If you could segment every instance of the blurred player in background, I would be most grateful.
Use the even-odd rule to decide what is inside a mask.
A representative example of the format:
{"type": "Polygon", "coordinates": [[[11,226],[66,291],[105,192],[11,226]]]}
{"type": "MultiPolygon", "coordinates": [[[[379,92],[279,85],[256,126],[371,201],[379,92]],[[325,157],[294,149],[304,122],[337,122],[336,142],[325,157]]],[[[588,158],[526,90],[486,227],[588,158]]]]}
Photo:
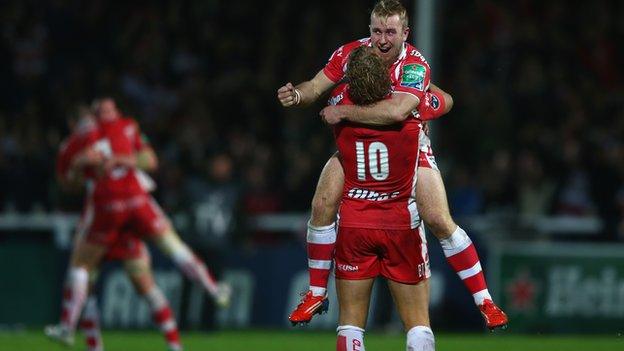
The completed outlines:
{"type": "MultiPolygon", "coordinates": [[[[335,257],[336,269],[336,283],[339,305],[339,321],[336,351],[364,350],[364,334],[374,280],[378,276],[385,277],[407,334],[407,350],[434,351],[435,343],[428,316],[430,268],[425,236],[421,221],[412,207],[417,178],[421,122],[413,116],[395,124],[375,128],[349,122],[334,125],[334,135],[345,174],[345,180],[339,213],[340,218],[335,257]]],[[[389,95],[391,84],[386,65],[373,49],[366,46],[359,46],[350,53],[346,75],[348,85],[341,84],[332,92],[331,103],[338,105],[358,104],[364,106],[377,102],[389,95]]]]}
{"type": "Polygon", "coordinates": [[[72,339],[80,313],[85,302],[90,272],[94,271],[111,247],[115,245],[123,230],[129,230],[153,241],[161,251],[169,257],[188,278],[199,283],[214,299],[219,306],[229,305],[231,290],[227,284],[218,284],[211,275],[205,265],[178,236],[168,219],[149,193],[153,185],[150,180],[142,171],[153,171],[157,166],[157,158],[152,148],[142,137],[138,125],[134,120],[123,117],[112,99],[104,98],[96,102],[94,110],[97,118],[97,131],[91,139],[87,148],[75,157],[73,166],[80,170],[84,170],[88,178],[87,185],[88,201],[92,202],[93,212],[84,215],[84,235],[78,238],[71,261],[66,286],[69,292],[64,297],[64,310],[58,329],[58,339],[72,339]]]}
{"type": "MultiPolygon", "coordinates": [[[[151,259],[146,246],[137,236],[129,232],[122,232],[119,238],[106,254],[104,261],[122,261],[126,272],[137,293],[145,299],[149,306],[154,324],[163,332],[170,351],[177,351],[182,349],[177,324],[169,303],[161,290],[155,283],[151,267],[151,259]]],[[[75,157],[88,148],[90,141],[97,131],[97,124],[94,116],[86,106],[79,106],[74,114],[68,119],[71,135],[61,143],[56,164],[56,173],[58,182],[64,190],[71,191],[79,190],[85,186],[85,177],[74,165],[75,157]]],[[[86,336],[85,340],[89,351],[98,351],[104,349],[101,335],[98,304],[93,288],[98,276],[96,269],[90,275],[89,294],[84,308],[80,325],[86,336]]],[[[92,202],[87,198],[80,222],[77,227],[76,241],[85,234],[85,221],[91,214],[93,210],[92,202]]],[[[64,340],[62,330],[59,326],[53,325],[47,327],[45,331],[48,336],[67,344],[73,344],[71,337],[64,340]]],[[[63,292],[65,296],[71,294],[71,290],[67,288],[63,292]]],[[[62,315],[66,316],[69,312],[64,305],[62,315]]],[[[97,154],[83,155],[81,156],[97,158],[97,154]]]]}
{"type": "MultiPolygon", "coordinates": [[[[416,48],[406,42],[409,33],[407,11],[398,0],[380,0],[371,12],[370,37],[343,45],[334,52],[326,65],[315,77],[296,86],[289,83],[278,89],[278,98],[284,107],[309,105],[343,79],[349,53],[356,47],[370,45],[389,67],[393,90],[391,98],[369,106],[344,105],[327,107],[320,112],[326,122],[334,125],[342,120],[372,125],[386,125],[402,121],[415,114],[421,101],[428,103],[424,94],[429,88],[436,95],[429,101],[430,107],[450,109],[452,104],[451,97],[430,83],[430,68],[423,56],[416,48]]],[[[410,204],[410,208],[423,220],[440,242],[447,260],[466,286],[490,329],[507,327],[507,316],[492,301],[475,247],[465,231],[454,222],[450,214],[443,182],[435,161],[429,138],[425,132],[420,132],[419,143],[420,154],[417,173],[419,181],[415,191],[415,202],[410,204]]],[[[335,154],[326,164],[321,174],[312,203],[312,208],[307,237],[310,281],[310,290],[289,318],[294,323],[310,321],[314,314],[326,308],[326,289],[336,237],[335,221],[344,180],[344,171],[335,154]]]]}

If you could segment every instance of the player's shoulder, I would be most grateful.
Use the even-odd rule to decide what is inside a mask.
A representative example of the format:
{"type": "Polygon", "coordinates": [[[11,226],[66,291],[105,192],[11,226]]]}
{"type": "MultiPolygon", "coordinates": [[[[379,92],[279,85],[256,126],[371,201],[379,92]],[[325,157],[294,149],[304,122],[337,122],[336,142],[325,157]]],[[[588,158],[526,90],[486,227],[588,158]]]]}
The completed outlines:
{"type": "Polygon", "coordinates": [[[119,123],[125,126],[128,125],[138,126],[138,123],[136,119],[132,116],[123,116],[119,118],[119,123]]]}
{"type": "Polygon", "coordinates": [[[429,65],[426,59],[422,53],[414,46],[408,43],[406,43],[403,54],[404,58],[403,60],[405,64],[416,63],[423,64],[429,67],[429,65]]]}
{"type": "Polygon", "coordinates": [[[140,131],[139,123],[138,122],[134,117],[130,116],[124,116],[119,118],[119,125],[120,129],[124,130],[126,134],[132,133],[136,133],[140,131]]]}

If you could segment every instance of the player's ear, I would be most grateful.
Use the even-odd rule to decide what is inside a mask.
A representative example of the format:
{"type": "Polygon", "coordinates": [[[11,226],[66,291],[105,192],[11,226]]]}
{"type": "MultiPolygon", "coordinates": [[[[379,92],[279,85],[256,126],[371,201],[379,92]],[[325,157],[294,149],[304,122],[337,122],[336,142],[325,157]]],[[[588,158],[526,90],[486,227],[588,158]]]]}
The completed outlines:
{"type": "Polygon", "coordinates": [[[410,29],[409,27],[405,27],[403,30],[404,37],[404,41],[408,41],[407,40],[409,33],[410,29]]]}

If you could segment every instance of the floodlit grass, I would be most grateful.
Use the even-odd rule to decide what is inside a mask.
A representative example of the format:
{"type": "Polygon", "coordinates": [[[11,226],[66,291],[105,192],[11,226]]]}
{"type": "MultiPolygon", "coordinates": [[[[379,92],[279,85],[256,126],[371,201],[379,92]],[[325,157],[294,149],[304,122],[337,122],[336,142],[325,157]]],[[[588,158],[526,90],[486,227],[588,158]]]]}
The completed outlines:
{"type": "MultiPolygon", "coordinates": [[[[335,333],[308,331],[298,329],[290,331],[284,330],[259,330],[200,332],[182,332],[182,340],[186,351],[298,351],[335,350],[335,333]]],[[[560,351],[609,351],[624,350],[624,336],[538,336],[497,333],[495,334],[440,334],[436,335],[437,351],[531,351],[535,350],[560,351]]],[[[156,332],[130,331],[104,331],[105,350],[110,351],[143,351],[166,350],[165,344],[160,334],[156,332]]],[[[0,332],[0,351],[65,351],[69,349],[46,340],[42,332],[30,330],[19,332],[0,332]]],[[[404,336],[395,334],[370,333],[366,335],[366,349],[370,351],[380,350],[405,350],[404,336]]],[[[77,338],[75,350],[85,350],[83,339],[77,338]]]]}

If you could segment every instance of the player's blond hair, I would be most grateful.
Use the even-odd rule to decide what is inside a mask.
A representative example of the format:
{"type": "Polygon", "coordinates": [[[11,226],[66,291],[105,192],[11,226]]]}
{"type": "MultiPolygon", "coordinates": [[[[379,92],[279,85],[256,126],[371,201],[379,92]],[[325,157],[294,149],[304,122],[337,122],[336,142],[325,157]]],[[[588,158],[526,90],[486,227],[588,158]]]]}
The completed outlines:
{"type": "Polygon", "coordinates": [[[390,93],[391,81],[388,72],[388,68],[384,63],[381,57],[375,54],[372,48],[365,46],[360,46],[351,52],[345,75],[348,83],[348,92],[351,99],[356,105],[368,105],[381,100],[390,93]]]}
{"type": "Polygon", "coordinates": [[[408,28],[409,24],[406,8],[402,4],[399,0],[379,0],[375,5],[370,15],[379,18],[387,18],[396,15],[398,15],[401,22],[404,28],[408,28]]]}

